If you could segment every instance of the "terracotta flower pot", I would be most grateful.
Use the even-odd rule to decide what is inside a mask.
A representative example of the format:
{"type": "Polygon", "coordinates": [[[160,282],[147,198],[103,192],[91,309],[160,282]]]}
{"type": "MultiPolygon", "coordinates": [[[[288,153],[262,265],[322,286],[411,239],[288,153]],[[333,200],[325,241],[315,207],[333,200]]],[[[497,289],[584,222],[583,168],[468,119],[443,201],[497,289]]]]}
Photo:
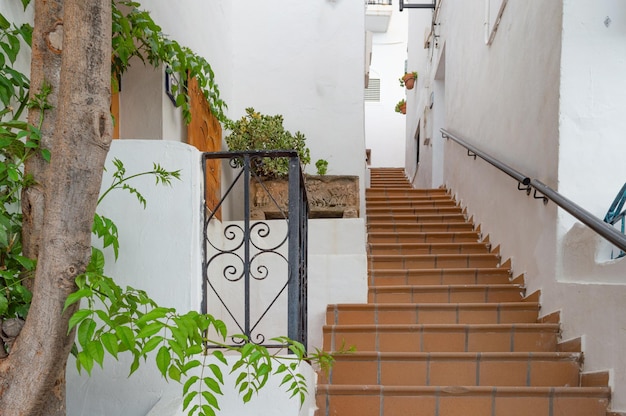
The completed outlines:
{"type": "Polygon", "coordinates": [[[414,88],[415,80],[415,78],[413,74],[411,73],[406,73],[403,78],[404,84],[407,90],[410,90],[414,88]]]}

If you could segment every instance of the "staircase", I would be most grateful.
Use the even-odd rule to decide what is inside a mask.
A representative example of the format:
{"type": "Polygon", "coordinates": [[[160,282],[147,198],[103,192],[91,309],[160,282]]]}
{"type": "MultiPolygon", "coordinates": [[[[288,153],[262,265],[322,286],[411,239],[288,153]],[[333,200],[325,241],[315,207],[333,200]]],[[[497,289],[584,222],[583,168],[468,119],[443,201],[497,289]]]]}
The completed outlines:
{"type": "Polygon", "coordinates": [[[586,416],[606,416],[610,395],[607,386],[581,387],[582,354],[578,347],[559,343],[558,314],[539,320],[538,292],[525,297],[522,277],[511,279],[510,262],[501,262],[498,248],[492,247],[445,189],[416,190],[410,187],[402,169],[372,168],[371,188],[366,190],[369,275],[368,304],[329,304],[323,330],[325,351],[334,351],[353,346],[357,352],[337,355],[334,366],[328,374],[321,374],[317,390],[317,416],[586,416]]]}

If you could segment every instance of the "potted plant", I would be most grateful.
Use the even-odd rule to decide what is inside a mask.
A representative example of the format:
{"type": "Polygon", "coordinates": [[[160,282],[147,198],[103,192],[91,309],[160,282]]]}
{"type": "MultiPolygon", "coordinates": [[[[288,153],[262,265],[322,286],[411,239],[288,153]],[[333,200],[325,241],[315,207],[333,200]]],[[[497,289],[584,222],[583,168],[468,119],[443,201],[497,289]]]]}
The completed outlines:
{"type": "Polygon", "coordinates": [[[399,113],[406,114],[406,103],[405,99],[401,99],[396,105],[395,107],[395,111],[399,113]]]}
{"type": "MultiPolygon", "coordinates": [[[[310,163],[310,153],[305,144],[305,136],[299,132],[292,134],[284,129],[282,115],[267,116],[255,111],[254,108],[247,108],[245,115],[238,120],[225,122],[225,127],[230,130],[230,134],[224,138],[230,150],[235,151],[260,150],[296,150],[303,165],[310,163]]],[[[357,218],[359,209],[358,176],[340,175],[328,175],[328,161],[321,159],[315,163],[319,175],[305,175],[305,183],[311,218],[357,218]]],[[[250,180],[250,218],[256,220],[279,218],[288,210],[288,158],[263,158],[254,160],[251,168],[257,177],[250,180]]]]}
{"type": "Polygon", "coordinates": [[[416,72],[408,72],[404,74],[404,76],[399,79],[400,85],[402,87],[406,87],[407,91],[413,89],[415,83],[418,77],[418,73],[416,72]]]}
{"type": "MultiPolygon", "coordinates": [[[[310,152],[305,143],[306,138],[301,132],[291,133],[283,128],[283,115],[265,115],[255,111],[254,108],[246,108],[246,114],[236,121],[228,120],[224,124],[231,132],[225,139],[230,150],[235,151],[262,150],[296,150],[303,166],[307,165],[310,161],[310,152]]],[[[258,176],[269,179],[285,177],[288,173],[288,158],[264,158],[258,160],[254,160],[252,168],[258,176]]]]}

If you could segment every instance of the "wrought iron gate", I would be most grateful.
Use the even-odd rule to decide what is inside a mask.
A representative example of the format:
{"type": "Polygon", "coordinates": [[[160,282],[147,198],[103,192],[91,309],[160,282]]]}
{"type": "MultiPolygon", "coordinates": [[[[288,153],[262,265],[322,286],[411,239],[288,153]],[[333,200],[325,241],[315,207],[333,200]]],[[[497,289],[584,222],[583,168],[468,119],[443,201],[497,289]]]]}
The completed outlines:
{"type": "Polygon", "coordinates": [[[203,154],[202,163],[205,178],[206,160],[220,159],[224,168],[231,171],[222,175],[224,180],[230,176],[232,180],[224,190],[222,198],[214,207],[205,204],[203,258],[203,310],[214,315],[217,308],[235,328],[228,327],[231,332],[227,345],[240,345],[245,342],[252,342],[270,347],[280,347],[284,346],[271,338],[285,335],[307,346],[307,227],[309,208],[299,159],[295,151],[249,151],[245,152],[215,152],[203,154]],[[268,187],[267,182],[256,173],[254,167],[268,158],[287,158],[289,162],[288,189],[288,204],[284,203],[285,196],[268,187]],[[250,214],[259,199],[270,201],[278,214],[269,219],[252,219],[250,214]],[[279,333],[266,335],[263,322],[284,320],[287,326],[279,333]],[[221,208],[223,221],[218,221],[216,214],[221,208]],[[279,310],[286,302],[286,311],[279,310]]]}

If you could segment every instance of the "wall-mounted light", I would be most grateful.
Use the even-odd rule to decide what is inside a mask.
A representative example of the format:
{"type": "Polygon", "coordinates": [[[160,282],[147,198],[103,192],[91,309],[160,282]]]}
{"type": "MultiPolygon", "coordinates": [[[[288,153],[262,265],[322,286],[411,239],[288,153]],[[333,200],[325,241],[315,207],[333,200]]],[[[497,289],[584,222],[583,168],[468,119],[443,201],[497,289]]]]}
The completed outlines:
{"type": "Polygon", "coordinates": [[[171,100],[175,106],[177,106],[176,101],[176,97],[179,93],[180,84],[179,80],[173,70],[168,66],[166,66],[165,71],[165,91],[168,96],[171,100]]]}

